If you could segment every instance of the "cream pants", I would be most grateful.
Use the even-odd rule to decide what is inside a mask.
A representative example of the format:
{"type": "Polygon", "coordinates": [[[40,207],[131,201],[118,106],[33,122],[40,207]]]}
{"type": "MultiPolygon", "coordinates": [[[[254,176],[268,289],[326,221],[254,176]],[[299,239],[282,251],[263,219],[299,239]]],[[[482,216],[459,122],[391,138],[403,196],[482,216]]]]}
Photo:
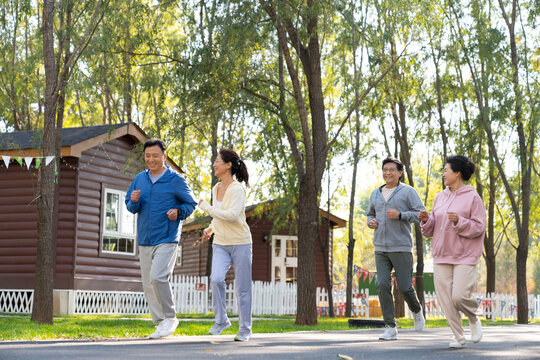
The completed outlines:
{"type": "Polygon", "coordinates": [[[477,316],[482,315],[477,301],[472,293],[476,290],[477,278],[476,265],[434,264],[434,281],[437,300],[445,315],[451,329],[455,337],[458,341],[464,339],[464,332],[462,324],[460,312],[469,318],[470,323],[473,324],[478,320],[477,316]]]}

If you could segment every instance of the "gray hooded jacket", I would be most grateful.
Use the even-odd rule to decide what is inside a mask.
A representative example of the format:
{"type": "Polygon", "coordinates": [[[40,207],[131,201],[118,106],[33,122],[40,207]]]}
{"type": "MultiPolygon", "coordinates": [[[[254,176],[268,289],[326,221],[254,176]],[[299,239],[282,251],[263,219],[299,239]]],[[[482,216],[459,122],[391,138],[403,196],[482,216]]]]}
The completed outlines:
{"type": "Polygon", "coordinates": [[[372,192],[367,213],[367,220],[368,224],[374,217],[377,221],[377,227],[374,232],[374,237],[373,242],[375,246],[375,251],[386,252],[411,252],[413,243],[412,236],[411,223],[415,222],[419,223],[418,214],[420,210],[426,210],[415,189],[405,184],[399,183],[392,194],[386,202],[383,196],[381,190],[385,185],[380,186],[372,192]],[[397,209],[401,214],[401,219],[388,219],[385,212],[390,209],[397,209]]]}

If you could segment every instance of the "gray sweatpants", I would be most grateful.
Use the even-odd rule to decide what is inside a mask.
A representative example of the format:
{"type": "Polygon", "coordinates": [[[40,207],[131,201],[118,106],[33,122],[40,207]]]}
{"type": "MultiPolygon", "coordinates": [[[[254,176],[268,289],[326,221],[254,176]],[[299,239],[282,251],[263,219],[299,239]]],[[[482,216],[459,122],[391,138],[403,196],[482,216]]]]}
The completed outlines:
{"type": "Polygon", "coordinates": [[[158,324],[166,318],[176,318],[176,313],[172,290],[169,279],[173,271],[177,256],[178,243],[163,243],[155,246],[138,246],[143,289],[150,311],[153,323],[158,324]]]}
{"type": "Polygon", "coordinates": [[[413,313],[417,313],[421,308],[415,291],[412,285],[412,272],[413,262],[412,253],[408,252],[375,252],[375,256],[377,272],[379,302],[380,302],[384,323],[389,326],[396,327],[395,318],[395,312],[392,292],[392,284],[391,275],[392,269],[395,269],[397,286],[399,290],[403,295],[404,299],[407,303],[409,308],[413,313]]]}
{"type": "Polygon", "coordinates": [[[228,320],[226,309],[226,300],[225,277],[232,263],[234,268],[236,293],[239,317],[239,335],[246,336],[251,334],[252,319],[251,316],[252,292],[252,244],[224,246],[213,244],[212,268],[211,277],[212,301],[216,324],[225,324],[228,320]]]}

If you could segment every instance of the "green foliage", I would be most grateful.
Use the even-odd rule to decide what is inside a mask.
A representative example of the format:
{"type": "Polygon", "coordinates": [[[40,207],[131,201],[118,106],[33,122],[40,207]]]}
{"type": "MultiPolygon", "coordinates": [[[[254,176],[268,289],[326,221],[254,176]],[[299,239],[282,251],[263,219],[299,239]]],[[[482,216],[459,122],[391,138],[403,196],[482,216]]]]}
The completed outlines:
{"type": "MultiPolygon", "coordinates": [[[[65,127],[134,121],[150,135],[166,140],[169,155],[186,171],[186,175],[196,195],[209,196],[211,183],[212,148],[233,147],[249,162],[252,187],[249,192],[250,203],[276,199],[271,210],[276,224],[294,224],[300,186],[293,150],[282,125],[286,120],[295,135],[302,162],[307,152],[292,84],[285,65],[283,80],[279,75],[280,66],[276,30],[258,1],[167,1],[131,0],[105,3],[103,21],[77,63],[66,91],[65,127]]],[[[441,188],[442,146],[440,116],[448,138],[448,152],[469,155],[480,168],[471,184],[483,189],[483,198],[488,205],[489,165],[488,139],[481,119],[487,120],[515,198],[522,204],[520,186],[523,182],[515,120],[515,104],[508,32],[496,1],[395,1],[375,0],[353,1],[321,1],[309,9],[303,1],[276,2],[278,16],[297,28],[300,43],[308,44],[308,20],[317,16],[327,137],[335,137],[358,96],[401,55],[386,77],[363,100],[329,150],[326,180],[330,180],[331,210],[347,212],[357,114],[360,134],[360,157],[363,164],[377,164],[387,155],[399,156],[403,150],[396,140],[395,110],[399,99],[404,105],[415,185],[428,209],[441,188]],[[478,106],[481,97],[485,108],[478,106]]],[[[39,4],[30,0],[4,1],[0,12],[0,130],[41,129],[43,113],[44,81],[39,4]]],[[[531,190],[530,231],[531,245],[540,237],[540,189],[538,153],[540,48],[537,23],[540,1],[519,2],[521,12],[516,25],[520,87],[523,94],[522,110],[528,145],[535,143],[531,190]]],[[[495,237],[505,239],[498,253],[498,291],[512,291],[515,271],[515,253],[508,240],[516,244],[516,227],[508,195],[496,170],[496,195],[495,237]]],[[[359,183],[355,210],[355,262],[368,268],[371,237],[361,216],[371,184],[359,183]]],[[[92,2],[74,2],[74,14],[79,14],[69,32],[75,44],[83,36],[92,2]]],[[[308,118],[312,115],[306,75],[296,48],[291,56],[299,75],[302,96],[307,106],[308,118]]],[[[335,261],[337,278],[342,281],[347,234],[336,235],[335,261]]],[[[134,173],[144,167],[138,148],[128,156],[127,172],[134,173]]],[[[538,261],[531,256],[528,274],[536,290],[538,261]]],[[[58,36],[63,29],[59,19],[55,27],[58,36]]],[[[327,202],[326,185],[320,203],[327,202]]],[[[372,169],[359,168],[359,174],[364,175],[372,169]]]]}

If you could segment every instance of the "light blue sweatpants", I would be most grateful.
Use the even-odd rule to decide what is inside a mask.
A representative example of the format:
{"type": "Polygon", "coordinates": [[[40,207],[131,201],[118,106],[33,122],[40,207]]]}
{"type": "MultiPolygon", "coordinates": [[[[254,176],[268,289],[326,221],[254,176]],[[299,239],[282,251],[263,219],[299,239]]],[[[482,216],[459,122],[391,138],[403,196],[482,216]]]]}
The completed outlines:
{"type": "Polygon", "coordinates": [[[211,277],[212,301],[216,324],[225,324],[228,320],[225,303],[226,301],[225,276],[232,263],[234,268],[236,293],[239,317],[239,335],[246,336],[251,334],[252,319],[251,316],[252,292],[252,244],[224,246],[213,244],[212,268],[211,277]]]}

